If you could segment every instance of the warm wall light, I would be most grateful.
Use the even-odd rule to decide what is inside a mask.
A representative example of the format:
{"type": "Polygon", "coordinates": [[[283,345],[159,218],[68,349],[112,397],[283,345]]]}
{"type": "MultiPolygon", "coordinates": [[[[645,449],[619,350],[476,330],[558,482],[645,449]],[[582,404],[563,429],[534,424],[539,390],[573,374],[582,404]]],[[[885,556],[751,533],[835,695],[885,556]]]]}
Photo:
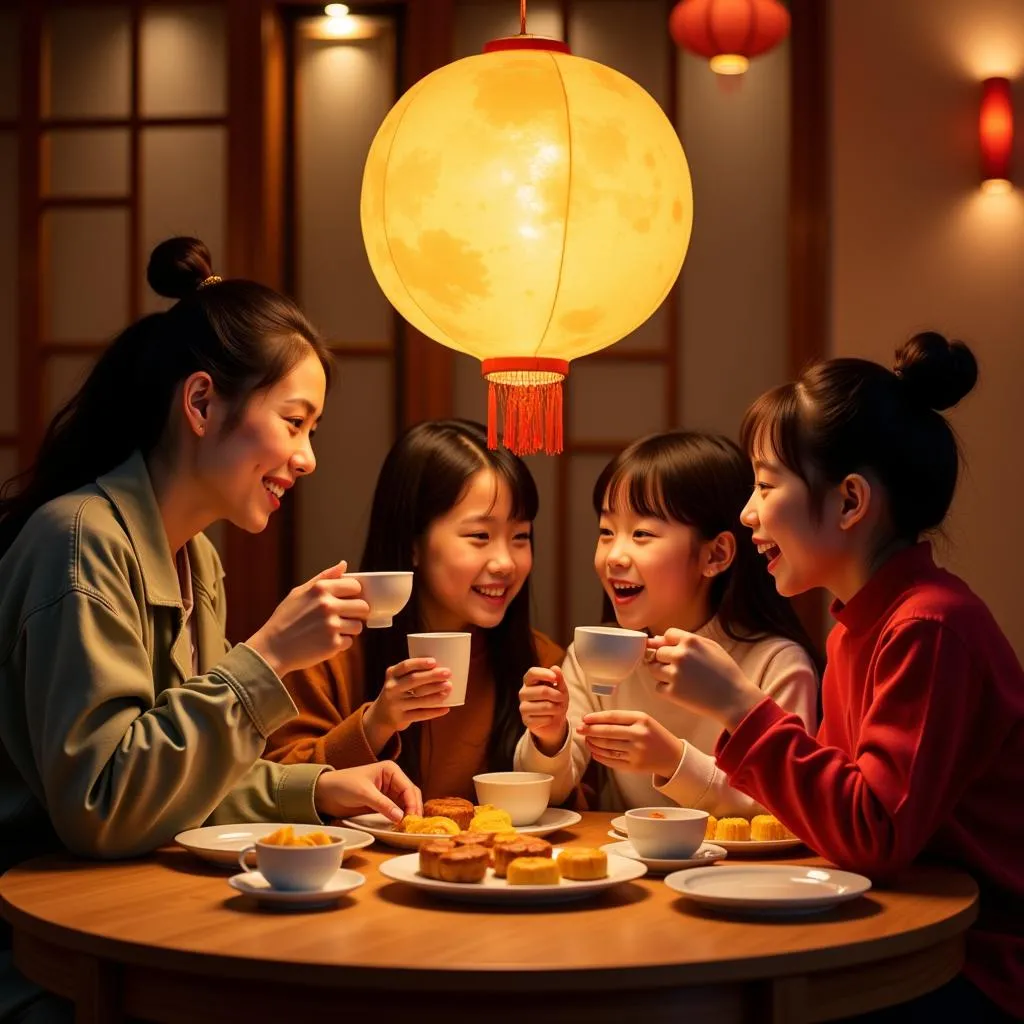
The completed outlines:
{"type": "Polygon", "coordinates": [[[339,18],[347,16],[350,12],[349,6],[342,3],[330,3],[325,6],[324,12],[328,17],[335,18],[339,18]]]}
{"type": "Polygon", "coordinates": [[[783,40],[789,32],[790,14],[778,0],[680,0],[670,14],[669,31],[677,45],[709,60],[712,71],[724,75],[739,75],[747,70],[751,58],[767,52],[783,40]]]}
{"type": "Polygon", "coordinates": [[[1010,176],[1010,164],[1013,142],[1013,112],[1009,80],[1005,78],[989,78],[982,83],[982,98],[979,122],[979,134],[982,168],[982,189],[990,193],[1008,192],[1012,187],[1010,176]]]}

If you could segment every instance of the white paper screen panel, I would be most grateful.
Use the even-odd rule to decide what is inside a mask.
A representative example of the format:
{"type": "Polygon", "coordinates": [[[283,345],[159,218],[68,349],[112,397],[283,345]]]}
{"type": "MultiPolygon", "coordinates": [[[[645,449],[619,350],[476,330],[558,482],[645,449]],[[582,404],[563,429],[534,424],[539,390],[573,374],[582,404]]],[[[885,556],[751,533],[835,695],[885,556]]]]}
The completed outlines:
{"type": "Polygon", "coordinates": [[[189,235],[201,238],[211,251],[215,272],[224,272],[226,221],[226,129],[218,127],[143,128],[141,135],[142,193],[140,201],[142,266],[137,270],[139,286],[142,290],[142,309],[147,312],[167,307],[168,303],[155,296],[145,283],[145,263],[150,252],[156,244],[170,236],[189,235]]]}
{"type": "Polygon", "coordinates": [[[375,281],[363,247],[359,215],[359,201],[363,167],[372,139],[395,99],[395,41],[390,31],[366,40],[346,41],[299,38],[297,84],[298,269],[299,297],[305,311],[332,345],[391,346],[395,327],[395,313],[375,281]]]}
{"type": "Polygon", "coordinates": [[[17,420],[17,294],[18,268],[17,249],[17,211],[18,189],[17,164],[17,141],[13,132],[0,132],[0,433],[15,433],[17,420]]]}
{"type": "Polygon", "coordinates": [[[43,220],[46,258],[44,266],[44,279],[47,283],[45,304],[46,340],[62,342],[93,342],[109,340],[126,325],[128,314],[127,267],[128,213],[126,209],[53,209],[46,212],[43,220]]]}
{"type": "Polygon", "coordinates": [[[335,383],[313,445],[318,465],[314,474],[298,483],[295,494],[298,502],[297,549],[297,570],[299,581],[307,579],[344,557],[354,570],[362,554],[377,473],[390,446],[394,421],[392,367],[391,360],[347,358],[337,359],[335,383]]]}
{"type": "Polygon", "coordinates": [[[128,7],[89,7],[52,8],[49,15],[50,37],[50,114],[59,117],[127,117],[130,113],[130,13],[128,7]]]}
{"type": "Polygon", "coordinates": [[[130,137],[129,129],[61,129],[50,132],[45,137],[48,154],[49,179],[46,193],[52,196],[125,196],[129,191],[129,159],[130,137]]]}
{"type": "Polygon", "coordinates": [[[223,5],[216,4],[190,7],[148,7],[143,10],[140,29],[140,112],[145,117],[170,116],[223,116],[226,112],[226,89],[227,63],[223,5]]]}

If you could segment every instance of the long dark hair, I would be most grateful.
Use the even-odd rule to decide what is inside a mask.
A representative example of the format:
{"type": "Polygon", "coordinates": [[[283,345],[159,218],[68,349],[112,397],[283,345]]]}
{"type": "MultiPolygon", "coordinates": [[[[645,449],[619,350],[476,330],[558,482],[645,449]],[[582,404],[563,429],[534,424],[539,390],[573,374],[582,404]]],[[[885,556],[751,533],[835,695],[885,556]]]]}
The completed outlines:
{"type": "Polygon", "coordinates": [[[319,357],[330,384],[330,355],[306,318],[291,300],[258,283],[240,279],[213,280],[210,252],[199,239],[180,237],[164,241],[151,252],[146,280],[158,295],[179,300],[167,311],[147,315],[127,328],[108,346],[77,393],[57,412],[46,431],[33,466],[0,489],[0,557],[5,553],[34,511],[50,500],[85,485],[122,463],[136,449],[147,455],[165,438],[173,396],[179,384],[196,370],[208,372],[218,393],[234,405],[227,426],[236,425],[250,396],[277,383],[310,349],[319,357]]]}
{"type": "MultiPolygon", "coordinates": [[[[612,511],[622,502],[638,515],[678,522],[693,527],[706,542],[723,532],[731,532],[736,540],[736,554],[729,568],[712,578],[709,594],[710,609],[725,634],[735,640],[750,641],[770,636],[784,637],[803,646],[821,673],[823,666],[821,656],[787,599],[778,594],[772,579],[739,519],[755,482],[751,464],[734,442],[722,436],[688,430],[650,435],[631,444],[610,461],[595,482],[592,501],[598,517],[606,506],[612,511]]],[[[603,615],[605,621],[615,621],[614,609],[605,593],[603,615]]]]}
{"type": "Polygon", "coordinates": [[[898,349],[893,370],[864,359],[842,358],[818,362],[805,371],[798,381],[779,386],[756,400],[745,415],[741,428],[741,442],[751,458],[766,448],[809,487],[813,514],[820,517],[826,491],[852,473],[874,471],[887,493],[895,539],[912,542],[942,524],[954,495],[962,459],[958,439],[941,411],[953,407],[974,387],[979,373],[975,357],[966,345],[930,331],[916,335],[898,349]]]}
{"type": "MultiPolygon", "coordinates": [[[[486,428],[472,421],[455,419],[420,423],[409,430],[392,447],[381,468],[374,493],[369,530],[360,566],[362,571],[414,570],[413,550],[433,522],[454,507],[465,492],[472,475],[489,468],[509,487],[514,518],[532,522],[536,517],[539,504],[535,482],[524,462],[504,449],[488,449],[486,428]]],[[[524,674],[538,659],[530,624],[530,595],[528,577],[497,626],[482,631],[496,692],[495,712],[487,750],[488,770],[509,769],[521,728],[517,695],[524,674]]],[[[387,668],[407,658],[406,635],[425,630],[418,599],[417,580],[415,576],[412,599],[395,618],[391,629],[364,631],[366,698],[372,700],[381,692],[387,668]]],[[[402,733],[401,765],[418,778],[422,724],[414,723],[402,733]]]]}

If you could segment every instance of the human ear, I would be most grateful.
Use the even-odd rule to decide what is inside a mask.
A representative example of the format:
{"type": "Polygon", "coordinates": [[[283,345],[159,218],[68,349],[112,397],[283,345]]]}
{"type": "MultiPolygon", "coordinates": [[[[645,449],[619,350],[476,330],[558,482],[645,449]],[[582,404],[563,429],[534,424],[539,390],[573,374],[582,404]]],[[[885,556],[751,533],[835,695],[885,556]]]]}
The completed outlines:
{"type": "Polygon", "coordinates": [[[867,515],[871,505],[872,495],[871,485],[867,478],[860,474],[848,474],[839,485],[838,490],[840,499],[839,522],[840,529],[847,530],[863,520],[867,515]]]}
{"type": "Polygon", "coordinates": [[[734,560],[736,553],[736,539],[731,531],[722,531],[713,540],[706,542],[702,547],[701,557],[702,561],[702,575],[709,578],[713,577],[727,570],[734,560]]]}
{"type": "Polygon", "coordinates": [[[210,429],[211,421],[212,404],[215,398],[215,390],[212,379],[208,373],[200,371],[192,374],[185,380],[182,393],[182,401],[183,411],[190,430],[197,436],[203,436],[210,429]]]}

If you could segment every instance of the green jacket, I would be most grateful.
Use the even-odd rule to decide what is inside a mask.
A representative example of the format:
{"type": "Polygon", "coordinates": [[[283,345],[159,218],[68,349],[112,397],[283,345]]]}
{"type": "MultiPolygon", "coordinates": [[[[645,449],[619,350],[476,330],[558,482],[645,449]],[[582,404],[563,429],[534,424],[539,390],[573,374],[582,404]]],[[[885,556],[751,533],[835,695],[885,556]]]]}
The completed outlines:
{"type": "Polygon", "coordinates": [[[189,542],[199,676],[193,675],[190,642],[177,573],[143,456],[137,453],[122,465],[84,488],[51,501],[34,514],[0,562],[0,858],[0,868],[59,843],[82,855],[102,857],[136,856],[170,841],[178,831],[205,823],[263,820],[319,823],[313,800],[314,782],[325,766],[273,764],[260,759],[267,736],[297,713],[281,680],[251,648],[226,642],[223,570],[213,545],[202,533],[189,542]]]}

